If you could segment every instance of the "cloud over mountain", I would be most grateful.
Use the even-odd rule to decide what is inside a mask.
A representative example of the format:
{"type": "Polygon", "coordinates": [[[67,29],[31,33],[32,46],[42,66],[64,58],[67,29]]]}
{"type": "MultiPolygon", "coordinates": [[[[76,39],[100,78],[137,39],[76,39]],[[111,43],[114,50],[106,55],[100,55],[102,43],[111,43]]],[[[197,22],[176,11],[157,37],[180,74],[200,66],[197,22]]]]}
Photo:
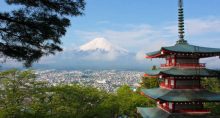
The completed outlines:
{"type": "Polygon", "coordinates": [[[52,68],[71,69],[135,69],[140,70],[140,68],[145,68],[147,64],[139,63],[144,60],[137,60],[136,58],[136,54],[129,51],[123,48],[112,43],[107,39],[103,38],[93,38],[95,39],[91,40],[77,48],[65,50],[63,52],[59,53],[54,56],[45,57],[40,60],[39,63],[35,64],[34,67],[43,68],[52,68]]]}
{"type": "Polygon", "coordinates": [[[87,43],[79,47],[79,50],[84,51],[93,51],[102,50],[108,52],[114,52],[127,53],[128,51],[126,49],[116,46],[112,44],[104,38],[96,38],[87,43]]]}
{"type": "MultiPolygon", "coordinates": [[[[104,60],[109,61],[117,59],[117,57],[128,54],[128,51],[125,49],[118,46],[114,45],[108,41],[104,38],[96,38],[79,47],[79,49],[77,51],[78,55],[83,55],[85,56],[81,59],[92,60],[104,60]]],[[[75,53],[77,52],[72,52],[75,53]]]]}

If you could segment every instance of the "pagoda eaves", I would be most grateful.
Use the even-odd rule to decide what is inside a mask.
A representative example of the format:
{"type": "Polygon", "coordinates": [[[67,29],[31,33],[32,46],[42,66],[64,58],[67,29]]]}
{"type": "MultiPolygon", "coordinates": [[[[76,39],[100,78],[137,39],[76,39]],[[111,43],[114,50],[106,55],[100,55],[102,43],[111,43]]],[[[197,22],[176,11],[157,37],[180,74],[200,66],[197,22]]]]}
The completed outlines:
{"type": "Polygon", "coordinates": [[[160,50],[152,52],[146,54],[146,58],[164,58],[168,55],[173,55],[186,56],[190,56],[194,57],[196,56],[198,58],[204,58],[209,57],[220,56],[220,49],[218,48],[214,48],[202,47],[193,45],[185,44],[175,44],[177,45],[166,47],[162,47],[160,50]]]}
{"type": "MultiPolygon", "coordinates": [[[[215,70],[203,68],[195,69],[196,68],[192,68],[188,69],[190,68],[185,69],[181,68],[159,68],[161,69],[152,70],[148,70],[145,74],[144,76],[146,77],[150,76],[155,77],[159,77],[160,75],[164,77],[167,76],[171,76],[176,77],[174,76],[181,77],[196,77],[194,76],[201,77],[220,77],[220,72],[215,70]]],[[[183,78],[186,79],[188,78],[183,78]]]]}

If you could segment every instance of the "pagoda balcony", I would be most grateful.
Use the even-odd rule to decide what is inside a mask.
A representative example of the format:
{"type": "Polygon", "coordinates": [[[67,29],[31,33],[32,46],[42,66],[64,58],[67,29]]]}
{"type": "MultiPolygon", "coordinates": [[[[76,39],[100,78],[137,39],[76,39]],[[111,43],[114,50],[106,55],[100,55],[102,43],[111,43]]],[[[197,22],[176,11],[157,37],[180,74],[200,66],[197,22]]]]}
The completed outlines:
{"type": "Polygon", "coordinates": [[[194,67],[199,68],[205,68],[206,66],[206,64],[204,63],[182,63],[180,64],[161,64],[161,68],[175,67],[181,67],[185,68],[183,67],[190,68],[196,68],[194,67]]]}
{"type": "Polygon", "coordinates": [[[166,85],[165,86],[165,82],[162,82],[158,85],[162,88],[171,89],[175,87],[172,85],[168,85],[170,84],[166,85]]]}
{"type": "Polygon", "coordinates": [[[165,103],[163,104],[158,104],[157,107],[159,107],[159,108],[164,110],[168,112],[172,112],[171,108],[170,110],[167,103],[166,105],[165,103]]]}
{"type": "Polygon", "coordinates": [[[183,110],[175,110],[174,112],[178,113],[182,113],[195,114],[206,114],[211,113],[211,110],[209,109],[204,109],[196,110],[188,109],[190,110],[185,109],[183,110]]]}
{"type": "Polygon", "coordinates": [[[160,83],[161,88],[162,87],[166,87],[165,84],[165,82],[161,82],[163,83],[160,83]]]}
{"type": "Polygon", "coordinates": [[[199,85],[183,85],[181,86],[179,85],[174,88],[176,89],[201,89],[203,88],[199,85]]]}
{"type": "Polygon", "coordinates": [[[207,114],[211,113],[211,110],[209,109],[189,109],[175,110],[175,108],[176,107],[172,106],[174,109],[170,109],[168,105],[169,104],[164,104],[166,103],[162,104],[158,104],[157,106],[162,109],[168,112],[173,113],[179,113],[194,114],[207,114]]]}
{"type": "Polygon", "coordinates": [[[176,86],[168,84],[169,85],[165,85],[165,82],[162,82],[158,85],[162,88],[169,89],[204,89],[199,85],[180,85],[176,86]]]}
{"type": "Polygon", "coordinates": [[[158,85],[162,88],[167,88],[167,85],[166,87],[165,82],[163,82],[158,85]]]}

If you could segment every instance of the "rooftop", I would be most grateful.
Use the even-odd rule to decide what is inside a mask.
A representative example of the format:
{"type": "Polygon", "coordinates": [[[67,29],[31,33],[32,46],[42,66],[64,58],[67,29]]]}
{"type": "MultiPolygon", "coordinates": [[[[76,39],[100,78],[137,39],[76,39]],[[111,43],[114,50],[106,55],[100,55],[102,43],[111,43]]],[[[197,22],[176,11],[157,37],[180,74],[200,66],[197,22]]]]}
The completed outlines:
{"type": "Polygon", "coordinates": [[[147,96],[152,97],[150,98],[157,99],[167,101],[180,102],[197,101],[212,102],[216,102],[220,101],[220,94],[214,93],[206,90],[200,89],[195,89],[191,90],[191,89],[184,90],[174,89],[170,90],[161,88],[154,88],[152,89],[142,89],[141,92],[142,92],[147,96]]]}
{"type": "Polygon", "coordinates": [[[148,108],[138,107],[137,110],[137,112],[141,114],[143,118],[219,118],[219,116],[213,115],[212,117],[212,114],[200,115],[192,115],[188,114],[174,113],[171,114],[159,108],[148,108]]]}
{"type": "Polygon", "coordinates": [[[177,44],[173,46],[165,47],[161,47],[161,49],[160,50],[148,53],[146,55],[147,58],[161,58],[168,54],[173,53],[187,53],[192,55],[196,55],[200,57],[207,57],[220,56],[220,48],[212,48],[196,46],[194,45],[190,45],[186,43],[180,43],[178,44],[177,44]]]}
{"type": "Polygon", "coordinates": [[[154,70],[148,70],[146,73],[147,76],[159,76],[161,74],[176,76],[194,76],[209,77],[218,77],[220,76],[220,72],[219,71],[203,68],[177,68],[173,67],[175,68],[162,68],[154,70]]]}

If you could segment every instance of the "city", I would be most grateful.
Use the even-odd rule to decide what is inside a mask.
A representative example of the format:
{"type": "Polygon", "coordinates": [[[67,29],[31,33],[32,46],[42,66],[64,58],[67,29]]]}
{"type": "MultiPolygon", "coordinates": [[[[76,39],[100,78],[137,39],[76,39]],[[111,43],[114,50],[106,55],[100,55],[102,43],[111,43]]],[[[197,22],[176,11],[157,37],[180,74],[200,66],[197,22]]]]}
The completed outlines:
{"type": "Polygon", "coordinates": [[[141,77],[142,77],[144,73],[143,72],[133,71],[126,71],[106,70],[98,71],[90,70],[80,71],[76,70],[68,71],[44,70],[36,70],[37,80],[40,81],[44,81],[49,83],[50,84],[55,86],[61,84],[67,84],[69,85],[74,84],[78,84],[82,85],[91,86],[95,87],[101,90],[104,90],[108,92],[113,92],[117,90],[117,88],[123,85],[128,85],[134,87],[138,86],[140,84],[137,84],[141,81],[141,77]]]}

